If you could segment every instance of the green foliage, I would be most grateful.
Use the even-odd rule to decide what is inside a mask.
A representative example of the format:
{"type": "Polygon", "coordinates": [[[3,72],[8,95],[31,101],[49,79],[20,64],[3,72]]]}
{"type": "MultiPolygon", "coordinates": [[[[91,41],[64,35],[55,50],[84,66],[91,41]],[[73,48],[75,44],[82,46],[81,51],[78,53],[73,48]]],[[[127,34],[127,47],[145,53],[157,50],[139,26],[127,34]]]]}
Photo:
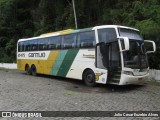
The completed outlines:
{"type": "Polygon", "coordinates": [[[160,27],[155,21],[147,19],[148,20],[138,21],[135,26],[141,30],[142,34],[148,36],[146,37],[156,38],[154,37],[158,36],[160,28],[160,27]]]}
{"type": "MultiPolygon", "coordinates": [[[[72,0],[0,0],[0,62],[11,62],[16,61],[16,43],[18,39],[23,38],[37,36],[43,33],[51,32],[70,28],[74,28],[74,18],[72,4],[72,0]]],[[[155,41],[158,46],[160,45],[160,33],[159,35],[160,27],[160,1],[158,0],[125,0],[75,0],[78,24],[78,28],[83,28],[106,24],[116,24],[128,26],[138,28],[146,39],[150,39],[155,41]]],[[[160,68],[160,61],[158,57],[160,55],[159,51],[159,47],[157,47],[157,52],[153,55],[149,55],[150,63],[151,68],[160,68]]]]}

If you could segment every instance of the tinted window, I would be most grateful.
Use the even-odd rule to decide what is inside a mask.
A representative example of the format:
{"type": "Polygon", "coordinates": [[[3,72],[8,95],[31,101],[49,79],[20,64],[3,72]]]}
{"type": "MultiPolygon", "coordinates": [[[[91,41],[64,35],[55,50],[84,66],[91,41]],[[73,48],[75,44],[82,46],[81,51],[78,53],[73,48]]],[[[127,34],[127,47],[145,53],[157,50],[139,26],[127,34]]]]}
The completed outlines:
{"type": "Polygon", "coordinates": [[[38,44],[39,50],[47,50],[48,48],[48,38],[42,38],[38,40],[38,44]]]}
{"type": "Polygon", "coordinates": [[[127,37],[130,39],[139,40],[143,40],[143,39],[139,32],[131,29],[119,28],[119,30],[120,36],[127,37]]]}
{"type": "Polygon", "coordinates": [[[22,52],[23,50],[23,42],[19,42],[18,45],[18,52],[22,52]]]}
{"type": "Polygon", "coordinates": [[[75,48],[76,46],[76,34],[72,34],[68,35],[64,35],[63,38],[63,45],[62,43],[63,49],[75,48]]]}
{"type": "Polygon", "coordinates": [[[37,40],[33,40],[31,41],[30,42],[31,50],[34,51],[38,50],[38,41],[37,40]]]}
{"type": "Polygon", "coordinates": [[[89,48],[87,47],[91,48],[89,47],[94,47],[96,43],[95,40],[95,35],[94,31],[91,31],[87,32],[83,32],[78,34],[78,47],[83,48],[89,48]]]}
{"type": "Polygon", "coordinates": [[[30,41],[25,41],[24,44],[24,51],[31,51],[31,46],[30,41]]]}
{"type": "Polygon", "coordinates": [[[28,41],[24,41],[23,44],[23,51],[27,51],[27,47],[28,41]]]}
{"type": "Polygon", "coordinates": [[[59,36],[55,36],[57,37],[52,37],[48,38],[48,48],[49,50],[56,49],[60,49],[61,47],[61,37],[59,36]]]}
{"type": "Polygon", "coordinates": [[[115,41],[117,37],[116,32],[114,28],[106,28],[104,29],[99,29],[98,32],[99,42],[103,42],[107,43],[108,42],[115,41]]]}

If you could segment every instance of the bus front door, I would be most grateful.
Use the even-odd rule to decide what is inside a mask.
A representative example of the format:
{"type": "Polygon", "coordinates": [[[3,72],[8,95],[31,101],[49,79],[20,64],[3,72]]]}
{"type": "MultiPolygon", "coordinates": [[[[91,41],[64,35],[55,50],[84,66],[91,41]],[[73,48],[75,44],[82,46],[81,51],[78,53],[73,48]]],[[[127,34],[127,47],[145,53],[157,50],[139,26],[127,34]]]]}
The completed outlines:
{"type": "Polygon", "coordinates": [[[96,45],[96,67],[102,69],[106,69],[108,71],[107,82],[116,83],[116,84],[119,83],[120,77],[121,66],[120,61],[120,54],[118,44],[118,42],[113,42],[111,43],[100,43],[96,45]]]}

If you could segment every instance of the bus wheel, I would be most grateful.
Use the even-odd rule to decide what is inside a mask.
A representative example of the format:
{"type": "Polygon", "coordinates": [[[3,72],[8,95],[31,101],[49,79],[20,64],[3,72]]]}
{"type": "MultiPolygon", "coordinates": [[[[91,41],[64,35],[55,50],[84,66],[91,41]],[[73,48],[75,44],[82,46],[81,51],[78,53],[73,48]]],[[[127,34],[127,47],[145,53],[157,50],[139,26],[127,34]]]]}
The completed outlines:
{"type": "Polygon", "coordinates": [[[31,73],[34,77],[35,76],[37,75],[37,71],[35,65],[32,65],[31,69],[31,73]]]}
{"type": "Polygon", "coordinates": [[[93,71],[92,70],[89,70],[85,71],[85,72],[83,76],[84,81],[86,85],[92,87],[96,85],[95,79],[95,75],[93,71]]]}
{"type": "Polygon", "coordinates": [[[26,74],[28,75],[32,74],[30,72],[30,70],[28,63],[25,67],[26,74]]]}

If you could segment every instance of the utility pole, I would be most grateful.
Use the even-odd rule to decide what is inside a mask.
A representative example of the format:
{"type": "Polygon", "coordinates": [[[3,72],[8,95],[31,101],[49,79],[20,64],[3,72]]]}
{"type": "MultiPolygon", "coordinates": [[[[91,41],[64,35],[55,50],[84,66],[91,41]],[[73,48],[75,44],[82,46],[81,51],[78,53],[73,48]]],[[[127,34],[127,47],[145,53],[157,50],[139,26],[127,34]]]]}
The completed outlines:
{"type": "Polygon", "coordinates": [[[77,22],[77,18],[76,13],[74,0],[72,0],[73,8],[75,21],[75,28],[78,29],[77,22]]]}

